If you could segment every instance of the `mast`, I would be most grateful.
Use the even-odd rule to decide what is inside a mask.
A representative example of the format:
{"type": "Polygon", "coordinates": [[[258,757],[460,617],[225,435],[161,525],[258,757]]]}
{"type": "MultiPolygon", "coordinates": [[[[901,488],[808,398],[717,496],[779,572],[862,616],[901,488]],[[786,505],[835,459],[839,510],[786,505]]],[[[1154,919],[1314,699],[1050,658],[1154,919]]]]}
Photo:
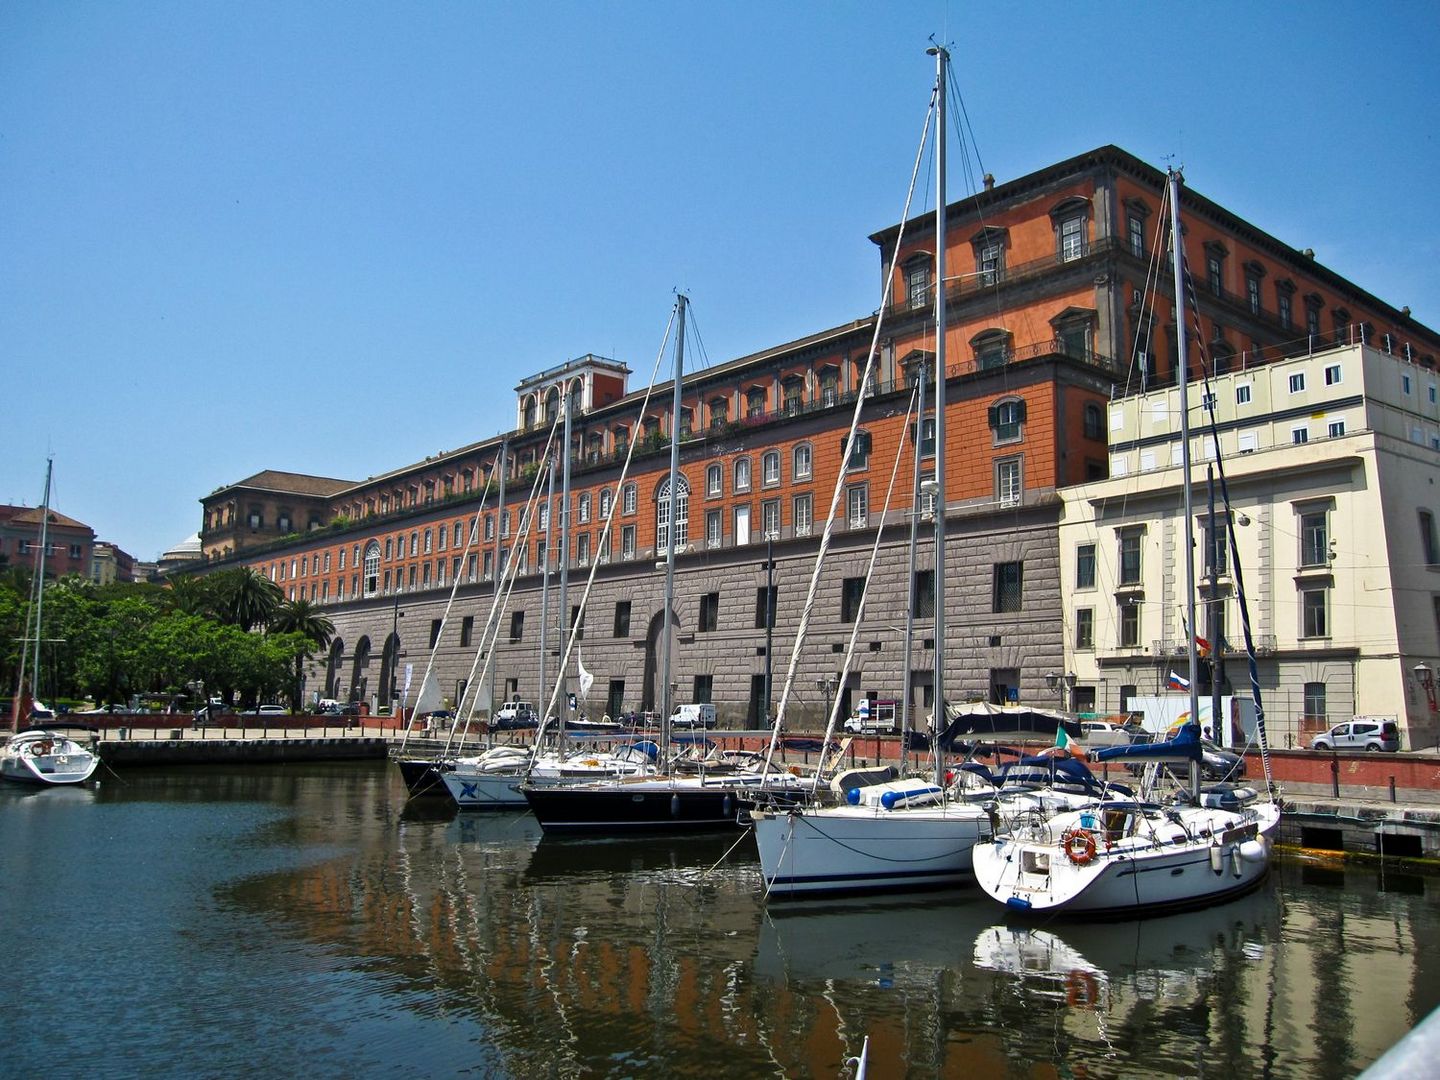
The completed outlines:
{"type": "Polygon", "coordinates": [[[904,641],[903,663],[901,775],[905,775],[910,747],[910,733],[913,729],[911,718],[912,698],[911,671],[915,610],[914,578],[916,565],[919,520],[923,499],[921,480],[922,470],[923,428],[926,406],[925,384],[928,376],[927,364],[921,359],[917,380],[918,394],[914,448],[914,463],[912,489],[912,507],[908,551],[909,580],[904,641]]]}
{"type": "MultiPolygon", "coordinates": [[[[49,502],[53,469],[53,456],[47,459],[47,471],[41,507],[39,545],[36,555],[36,567],[32,584],[32,596],[31,613],[33,617],[33,661],[30,672],[31,689],[30,698],[32,702],[38,697],[38,684],[40,672],[45,563],[48,552],[48,528],[49,502]]],[[[27,711],[24,700],[25,692],[27,642],[22,641],[19,683],[12,713],[12,729],[18,733],[22,725],[22,715],[27,711]]],[[[32,619],[27,616],[27,624],[32,624],[32,619]]]]}
{"type": "MultiPolygon", "coordinates": [[[[1196,585],[1193,534],[1193,496],[1191,484],[1191,455],[1188,404],[1188,365],[1184,300],[1183,242],[1179,206],[1181,175],[1173,169],[1168,169],[1168,180],[1170,191],[1171,235],[1176,313],[1176,328],[1181,446],[1181,459],[1184,517],[1181,529],[1181,541],[1185,557],[1185,598],[1190,715],[1192,722],[1199,724],[1198,656],[1196,642],[1196,585]]],[[[1199,776],[1198,763],[1192,762],[1190,775],[1192,792],[1198,802],[1199,776]]]]}
{"type": "MultiPolygon", "coordinates": [[[[506,473],[508,450],[508,440],[503,440],[500,445],[498,457],[499,482],[493,557],[492,562],[492,587],[497,598],[500,590],[503,544],[502,536],[504,516],[508,511],[506,504],[506,473]]],[[[494,676],[495,656],[499,630],[499,607],[495,606],[496,626],[490,636],[485,668],[482,678],[482,688],[488,695],[487,716],[492,732],[495,713],[495,697],[494,676]]]]}
{"type": "Polygon", "coordinates": [[[935,436],[937,444],[935,470],[936,496],[934,528],[935,536],[935,596],[933,718],[935,784],[944,787],[944,756],[939,747],[939,736],[949,721],[945,706],[945,523],[946,511],[945,444],[946,334],[945,272],[946,210],[946,73],[949,57],[948,51],[937,45],[926,51],[936,57],[937,136],[936,141],[937,185],[935,226],[936,350],[935,436]]]}
{"type": "Polygon", "coordinates": [[[545,708],[544,701],[547,690],[548,643],[547,632],[548,617],[549,566],[553,556],[552,552],[553,500],[555,476],[557,462],[553,454],[549,457],[545,518],[545,555],[539,568],[542,575],[542,585],[539,646],[540,651],[539,679],[541,707],[545,708]]]}
{"type": "Polygon", "coordinates": [[[686,305],[688,301],[684,293],[677,296],[678,312],[671,415],[671,441],[668,483],[668,522],[665,570],[665,580],[661,630],[663,647],[662,653],[661,722],[661,760],[668,770],[670,740],[670,719],[673,709],[671,697],[672,651],[671,611],[673,600],[674,578],[678,523],[678,490],[679,424],[681,403],[686,305]]]}
{"type": "MultiPolygon", "coordinates": [[[[568,606],[568,573],[571,466],[571,448],[570,378],[568,373],[562,386],[561,403],[563,421],[562,482],[559,510],[560,516],[560,546],[559,615],[560,639],[568,644],[572,631],[568,606]]],[[[567,712],[567,670],[563,665],[558,673],[558,738],[562,751],[565,743],[567,712]]],[[[547,541],[547,559],[551,556],[547,541]]]]}

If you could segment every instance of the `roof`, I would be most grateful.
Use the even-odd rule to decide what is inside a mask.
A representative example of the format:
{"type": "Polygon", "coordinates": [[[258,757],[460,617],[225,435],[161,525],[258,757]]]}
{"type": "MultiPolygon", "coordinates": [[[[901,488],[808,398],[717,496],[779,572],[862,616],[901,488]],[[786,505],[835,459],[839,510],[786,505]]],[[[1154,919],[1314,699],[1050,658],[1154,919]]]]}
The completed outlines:
{"type": "Polygon", "coordinates": [[[249,489],[271,491],[280,493],[327,497],[354,485],[355,481],[272,470],[264,470],[243,480],[216,488],[207,499],[231,489],[249,489]]]}
{"type": "MultiPolygon", "coordinates": [[[[41,522],[39,507],[0,506],[0,523],[14,523],[31,525],[38,527],[41,522]]],[[[56,526],[90,530],[90,526],[52,509],[48,513],[49,526],[56,526]]]]}

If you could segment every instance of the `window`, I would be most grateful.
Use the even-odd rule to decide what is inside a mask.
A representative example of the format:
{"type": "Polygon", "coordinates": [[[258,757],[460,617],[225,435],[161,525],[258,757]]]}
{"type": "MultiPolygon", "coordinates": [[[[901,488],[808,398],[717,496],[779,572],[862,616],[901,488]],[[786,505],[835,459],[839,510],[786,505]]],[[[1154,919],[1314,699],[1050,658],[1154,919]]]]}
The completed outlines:
{"type": "Polygon", "coordinates": [[[494,520],[492,516],[487,515],[484,520],[484,540],[488,542],[493,540],[495,535],[494,520]]]}
{"type": "Polygon", "coordinates": [[[733,491],[738,492],[749,492],[751,482],[751,461],[747,458],[739,458],[734,465],[734,480],[733,491]]]}
{"type": "Polygon", "coordinates": [[[608,520],[610,516],[612,504],[612,494],[608,487],[600,492],[598,509],[599,515],[602,520],[608,520]]]}
{"type": "MultiPolygon", "coordinates": [[[[656,532],[657,554],[667,550],[671,545],[671,512],[670,481],[668,477],[661,485],[657,499],[656,516],[656,532]]],[[[688,503],[689,489],[684,477],[677,478],[677,495],[675,500],[674,525],[674,546],[678,549],[688,543],[688,503]]]]}
{"type": "Polygon", "coordinates": [[[992,612],[997,613],[1013,613],[1021,610],[1023,578],[1023,562],[1007,562],[994,565],[992,576],[992,612]]]}
{"type": "Polygon", "coordinates": [[[625,559],[633,559],[636,555],[636,527],[632,525],[622,526],[621,535],[621,557],[625,559]]]}
{"type": "Polygon", "coordinates": [[[1066,262],[1081,258],[1085,253],[1085,219],[1083,214],[1064,218],[1061,222],[1059,230],[1060,258],[1066,262]]]}
{"type": "Polygon", "coordinates": [[[1402,373],[1401,378],[1402,392],[1404,396],[1410,396],[1412,392],[1412,385],[1410,375],[1402,373]]]}
{"type": "Polygon", "coordinates": [[[822,406],[834,406],[839,401],[839,380],[838,371],[832,367],[821,372],[820,381],[822,406]]]}
{"type": "Polygon", "coordinates": [[[722,468],[720,464],[716,463],[707,467],[706,476],[706,491],[707,497],[719,497],[722,493],[722,468]]]}
{"type": "Polygon", "coordinates": [[[927,257],[920,257],[911,259],[905,266],[904,271],[908,305],[912,308],[922,308],[928,303],[930,287],[930,265],[927,257]]]}
{"type": "Polygon", "coordinates": [[[630,632],[631,608],[631,600],[617,601],[615,606],[613,624],[613,636],[619,638],[628,637],[630,632]]]}
{"type": "Polygon", "coordinates": [[[1326,684],[1322,682],[1306,682],[1303,688],[1303,697],[1304,721],[1308,723],[1323,726],[1327,726],[1326,691],[1326,684]]]}
{"type": "Polygon", "coordinates": [[[410,541],[409,554],[413,557],[419,554],[419,535],[418,530],[410,532],[410,541]]]}
{"type": "Polygon", "coordinates": [[[548,529],[550,524],[550,506],[548,502],[539,504],[537,528],[542,531],[548,529]]]}
{"type": "Polygon", "coordinates": [[[916,570],[913,576],[911,604],[914,618],[933,618],[935,611],[935,581],[934,570],[916,570]]]}
{"type": "Polygon", "coordinates": [[[1337,438],[1345,435],[1345,419],[1340,419],[1329,421],[1327,427],[1327,433],[1329,438],[1337,438]]]}
{"type": "Polygon", "coordinates": [[[692,693],[692,701],[696,703],[702,703],[706,704],[713,703],[713,674],[694,675],[692,693]]]}
{"type": "Polygon", "coordinates": [[[858,485],[847,489],[847,522],[850,528],[862,528],[868,524],[868,491],[866,485],[858,485]]]}
{"type": "Polygon", "coordinates": [[[756,589],[755,628],[760,629],[774,626],[778,592],[778,586],[763,586],[756,589]]]}
{"type": "Polygon", "coordinates": [[[588,523],[591,517],[592,499],[590,493],[582,493],[579,497],[577,505],[578,517],[578,523],[583,524],[588,523]]]}
{"type": "Polygon", "coordinates": [[[1421,535],[1422,547],[1425,563],[1429,567],[1440,566],[1440,543],[1437,543],[1437,538],[1434,514],[1428,509],[1418,509],[1418,518],[1421,535]]]}
{"type": "Polygon", "coordinates": [[[1132,210],[1127,217],[1127,234],[1126,239],[1131,254],[1138,258],[1145,258],[1145,220],[1132,210]]]}
{"type": "Polygon", "coordinates": [[[622,513],[627,516],[634,515],[637,511],[637,496],[635,484],[631,483],[626,485],[622,491],[622,513]]]}
{"type": "Polygon", "coordinates": [[[1119,647],[1136,648],[1139,644],[1139,604],[1129,599],[1120,601],[1118,608],[1119,647]]]}
{"type": "Polygon", "coordinates": [[[858,618],[865,589],[866,578],[862,577],[853,577],[842,580],[842,602],[841,621],[847,623],[854,623],[858,618]]]}
{"type": "Polygon", "coordinates": [[[778,484],[781,478],[780,459],[780,452],[771,450],[762,455],[762,485],[769,486],[778,484]]]}
{"type": "Polygon", "coordinates": [[[998,402],[990,407],[989,414],[990,426],[993,432],[993,441],[997,444],[1018,441],[1024,436],[1022,426],[1026,416],[1025,401],[1013,398],[998,402]]]}
{"type": "Polygon", "coordinates": [[[718,397],[711,400],[709,404],[710,412],[710,425],[712,429],[723,428],[728,422],[729,400],[723,397],[718,397]]]}
{"type": "Polygon", "coordinates": [[[1007,458],[995,462],[995,490],[997,503],[1003,507],[1018,506],[1022,501],[1021,458],[1007,458]]]}
{"type": "Polygon", "coordinates": [[[792,479],[797,481],[811,478],[812,457],[810,444],[806,443],[795,446],[792,457],[792,479]]]}
{"type": "Polygon", "coordinates": [[[1251,400],[1251,384],[1247,383],[1241,383],[1236,385],[1235,396],[1237,405],[1249,404],[1251,400]]]}
{"type": "Polygon", "coordinates": [[[872,449],[871,438],[868,432],[860,430],[855,433],[853,447],[848,444],[849,436],[843,436],[841,440],[841,452],[845,462],[846,471],[860,471],[868,468],[868,459],[872,449]]]}
{"type": "Polygon", "coordinates": [[[1078,650],[1092,650],[1094,646],[1094,610],[1090,608],[1080,608],[1076,610],[1075,631],[1075,643],[1074,647],[1078,650]]]}
{"type": "Polygon", "coordinates": [[[717,548],[721,546],[723,539],[722,511],[718,510],[711,510],[706,513],[706,542],[708,547],[717,548]]]}
{"type": "Polygon", "coordinates": [[[1228,532],[1227,522],[1224,518],[1219,517],[1201,522],[1204,543],[1203,560],[1204,558],[1203,572],[1208,575],[1212,569],[1215,574],[1224,576],[1228,571],[1227,548],[1228,532]]]}
{"type": "Polygon", "coordinates": [[[1252,274],[1247,274],[1246,283],[1248,307],[1252,314],[1259,314],[1261,310],[1260,278],[1252,274]]]}
{"type": "Polygon", "coordinates": [[[1300,514],[1299,527],[1301,548],[1300,553],[1300,567],[1327,566],[1329,559],[1328,518],[1326,510],[1314,510],[1300,514]]]}
{"type": "Polygon", "coordinates": [[[1327,609],[1328,605],[1328,590],[1323,588],[1302,589],[1301,596],[1302,622],[1301,635],[1306,638],[1328,637],[1327,609]]]}
{"type": "Polygon", "coordinates": [[[922,457],[931,457],[935,455],[936,425],[934,417],[926,417],[920,421],[920,453],[922,457]]]}
{"type": "MultiPolygon", "coordinates": [[[[1277,293],[1277,306],[1279,319],[1282,325],[1287,329],[1292,326],[1292,301],[1291,294],[1281,288],[1277,293]]],[[[1283,283],[1277,283],[1277,287],[1283,283]]]]}
{"type": "Polygon", "coordinates": [[[1303,392],[1305,388],[1305,376],[1304,372],[1294,372],[1289,375],[1288,384],[1290,393],[1293,394],[1303,392]]]}
{"type": "Polygon", "coordinates": [[[1137,530],[1120,534],[1119,541],[1119,567],[1118,584],[1128,586],[1139,585],[1141,581],[1141,535],[1137,530]]]}
{"type": "Polygon", "coordinates": [[[500,517],[500,530],[502,539],[510,537],[511,525],[511,515],[508,509],[501,512],[500,517]]]}
{"type": "Polygon", "coordinates": [[[1210,292],[1217,297],[1223,295],[1223,262],[1220,255],[1212,252],[1207,255],[1207,284],[1210,292]]]}
{"type": "Polygon", "coordinates": [[[438,619],[432,619],[430,627],[430,633],[429,648],[433,650],[438,642],[442,626],[442,620],[438,619]]]}
{"type": "Polygon", "coordinates": [[[1292,444],[1300,445],[1308,442],[1308,426],[1302,425],[1292,427],[1291,433],[1292,439],[1292,444]]]}
{"type": "Polygon", "coordinates": [[[423,550],[426,555],[431,554],[433,549],[433,530],[428,528],[424,532],[424,545],[423,550]]]}
{"type": "Polygon", "coordinates": [[[933,522],[938,494],[933,473],[923,475],[921,482],[919,504],[919,509],[923,519],[933,522]]]}
{"type": "Polygon", "coordinates": [[[378,585],[380,558],[380,547],[377,541],[371,540],[365,548],[363,572],[365,596],[371,596],[376,592],[378,585]]]}
{"type": "Polygon", "coordinates": [[[779,499],[766,501],[761,504],[762,517],[761,526],[762,538],[771,535],[778,537],[780,532],[780,504],[779,499]]]}
{"type": "Polygon", "coordinates": [[[1096,581],[1096,545],[1092,543],[1076,546],[1076,568],[1075,589],[1091,589],[1095,587],[1096,581]]]}
{"type": "Polygon", "coordinates": [[[793,511],[792,526],[793,536],[806,536],[810,534],[813,526],[812,496],[808,494],[794,496],[792,507],[793,511]]]}
{"type": "Polygon", "coordinates": [[[518,642],[522,640],[523,636],[523,628],[525,612],[522,610],[511,612],[509,635],[510,642],[518,642]]]}
{"type": "Polygon", "coordinates": [[[784,410],[787,415],[796,415],[801,411],[803,404],[803,381],[796,376],[783,384],[783,398],[784,410]]]}
{"type": "Polygon", "coordinates": [[[1083,412],[1083,433],[1085,438],[1097,440],[1103,440],[1105,436],[1103,426],[1102,411],[1099,405],[1092,402],[1085,405],[1083,412]]]}
{"type": "Polygon", "coordinates": [[[591,551],[591,537],[589,533],[583,533],[577,536],[576,543],[576,561],[581,566],[585,566],[589,564],[591,551]]]}
{"type": "Polygon", "coordinates": [[[1000,368],[1005,365],[1011,354],[1010,335],[1004,331],[991,329],[981,332],[971,339],[970,343],[975,355],[975,362],[978,369],[987,370],[1000,368]]]}
{"type": "Polygon", "coordinates": [[[766,392],[763,387],[754,387],[746,392],[747,418],[760,418],[765,414],[766,392]]]}

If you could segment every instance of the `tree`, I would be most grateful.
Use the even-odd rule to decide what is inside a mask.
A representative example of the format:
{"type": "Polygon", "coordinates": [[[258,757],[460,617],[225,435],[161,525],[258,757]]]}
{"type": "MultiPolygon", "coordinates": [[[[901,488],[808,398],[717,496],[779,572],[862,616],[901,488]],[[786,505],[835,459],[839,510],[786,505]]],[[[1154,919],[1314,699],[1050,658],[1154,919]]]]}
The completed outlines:
{"type": "Polygon", "coordinates": [[[293,658],[294,674],[291,696],[292,713],[303,707],[303,664],[314,653],[326,649],[334,636],[334,624],[321,610],[306,599],[283,602],[269,621],[269,632],[273,634],[295,635],[298,640],[293,658]]]}
{"type": "Polygon", "coordinates": [[[246,631],[267,626],[283,601],[283,594],[276,584],[251,567],[238,567],[213,574],[216,616],[223,622],[246,631]]]}

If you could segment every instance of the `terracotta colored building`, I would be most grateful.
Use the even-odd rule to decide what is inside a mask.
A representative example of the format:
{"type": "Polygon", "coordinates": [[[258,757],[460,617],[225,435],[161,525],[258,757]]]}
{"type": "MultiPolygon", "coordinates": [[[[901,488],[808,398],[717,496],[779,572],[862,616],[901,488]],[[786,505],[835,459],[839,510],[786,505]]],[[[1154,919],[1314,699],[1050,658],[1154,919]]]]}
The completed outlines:
{"type": "MultiPolygon", "coordinates": [[[[587,354],[517,385],[517,429],[359,483],[268,471],[203,498],[206,566],[251,564],[285,590],[325,606],[339,633],[330,656],[309,674],[312,695],[389,702],[409,669],[416,684],[432,653],[448,698],[460,697],[491,618],[500,623],[492,680],[480,700],[542,699],[540,637],[542,594],[548,599],[546,654],[554,652],[560,624],[554,575],[546,594],[540,567],[558,567],[560,510],[524,512],[544,478],[545,447],[563,396],[572,403],[568,603],[575,608],[592,565],[598,567],[584,618],[584,665],[598,677],[588,705],[591,715],[659,707],[663,577],[655,568],[673,533],[677,548],[675,700],[714,701],[725,725],[758,724],[778,699],[831,496],[839,498],[838,526],[791,694],[795,722],[817,721],[836,697],[845,711],[861,696],[899,699],[906,679],[928,713],[933,641],[933,547],[924,528],[911,565],[910,520],[933,514],[933,423],[912,413],[914,382],[934,375],[934,221],[927,216],[876,233],[883,311],[684,377],[679,416],[671,416],[671,384],[657,385],[645,406],[623,363],[587,354]],[[509,557],[521,570],[506,604],[492,606],[498,571],[509,557]],[[837,678],[863,592],[868,603],[849,676],[837,678]],[[681,491],[668,491],[669,440],[680,438],[681,491]],[[773,582],[773,655],[766,656],[766,614],[773,582]],[[907,660],[904,623],[913,596],[916,626],[907,660]],[[873,341],[877,359],[869,386],[860,385],[873,341]],[[855,442],[847,440],[855,402],[863,397],[855,442]],[[633,443],[629,475],[619,475],[633,443]]],[[[1063,669],[1058,488],[1107,476],[1107,402],[1174,382],[1177,363],[1168,258],[1156,243],[1165,175],[1116,147],[1102,147],[951,205],[947,225],[946,613],[950,699],[1054,700],[1044,674],[1063,669]]],[[[1434,332],[1207,199],[1185,193],[1186,250],[1208,355],[1222,372],[1353,339],[1432,367],[1440,342],[1434,332]]]]}
{"type": "MultiPolygon", "coordinates": [[[[88,526],[53,509],[49,510],[46,540],[45,574],[51,579],[74,574],[90,577],[95,546],[95,532],[88,526]]],[[[41,523],[41,508],[0,505],[0,564],[34,569],[40,541],[41,523]]]]}

